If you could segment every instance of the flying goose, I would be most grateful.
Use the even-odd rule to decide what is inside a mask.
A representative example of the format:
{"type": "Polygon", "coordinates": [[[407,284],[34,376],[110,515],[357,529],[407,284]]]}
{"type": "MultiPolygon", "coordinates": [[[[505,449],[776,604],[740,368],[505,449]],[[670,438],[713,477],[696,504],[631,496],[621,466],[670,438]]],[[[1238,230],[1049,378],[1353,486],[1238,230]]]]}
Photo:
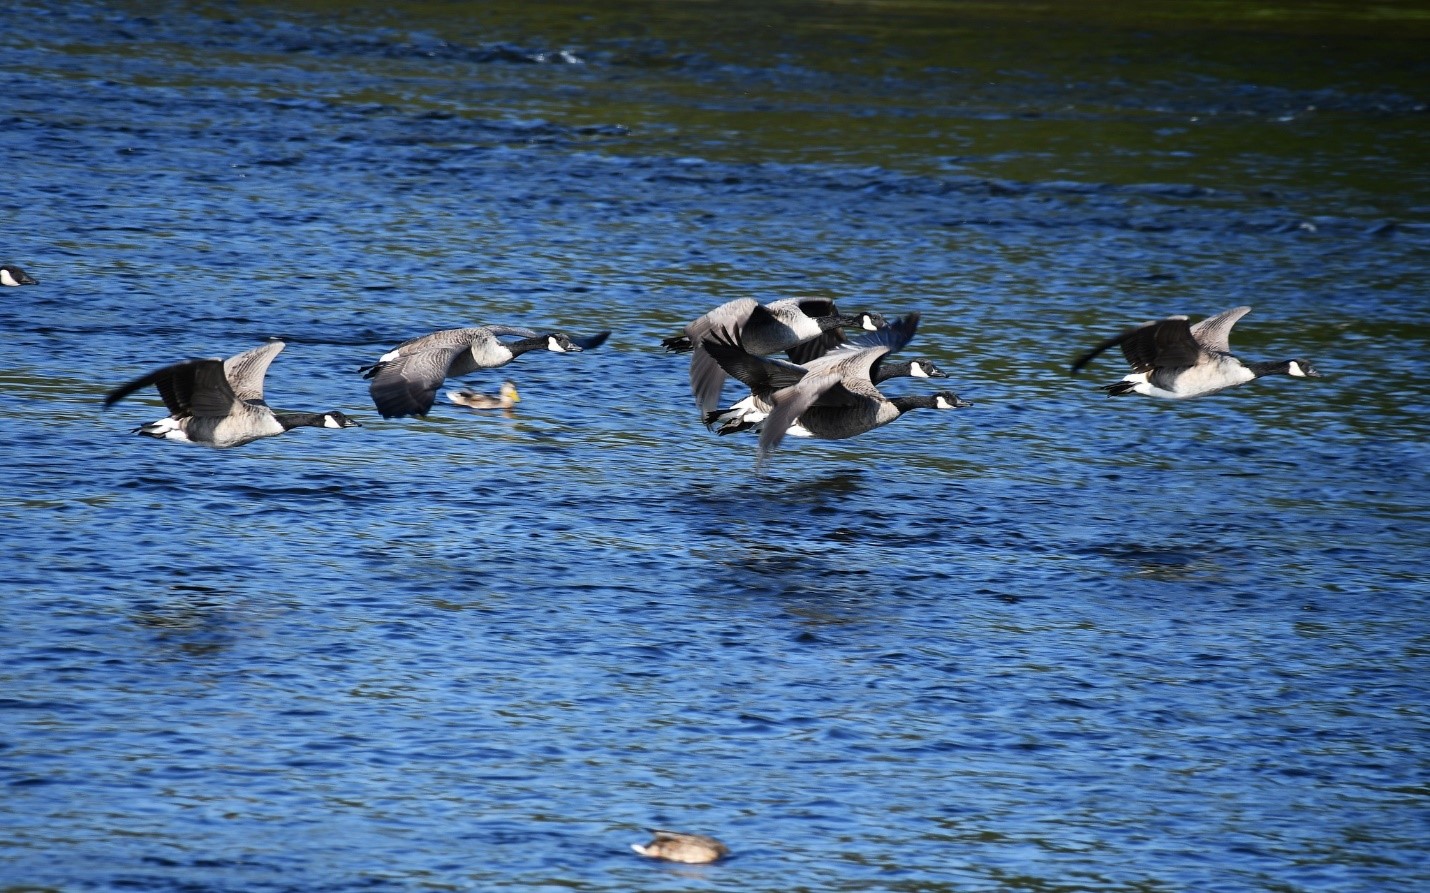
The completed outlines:
{"type": "Polygon", "coordinates": [[[9,286],[13,287],[38,284],[38,282],[18,266],[6,264],[8,265],[0,265],[0,286],[9,286]]]}
{"type": "Polygon", "coordinates": [[[690,864],[701,864],[715,861],[729,854],[729,848],[721,841],[708,836],[655,829],[649,829],[654,838],[646,845],[630,844],[633,851],[648,857],[690,864]]]}
{"type": "Polygon", "coordinates": [[[285,344],[276,340],[226,359],[187,360],[164,367],[110,391],[103,402],[106,408],[142,388],[155,384],[171,415],[139,427],[135,433],[162,439],[203,444],[218,448],[235,447],[302,426],[333,428],[362,427],[339,411],[323,413],[275,411],[264,402],[263,387],[266,370],[285,344]]]}
{"type": "MultiPolygon", "coordinates": [[[[768,398],[772,392],[766,384],[757,392],[753,384],[747,382],[752,388],[751,393],[728,408],[715,410],[707,414],[704,420],[707,427],[714,427],[715,433],[722,436],[743,431],[753,431],[758,433],[771,408],[768,398]]],[[[950,377],[931,360],[922,358],[896,363],[883,362],[883,357],[871,368],[871,382],[876,385],[890,379],[901,377],[928,378],[946,378],[950,377]]],[[[787,433],[802,436],[810,435],[796,424],[787,433]]],[[[807,371],[810,364],[806,364],[800,378],[807,371]]],[[[737,371],[731,373],[739,378],[741,373],[737,371]]]]}
{"type": "Polygon", "coordinates": [[[761,429],[757,465],[769,456],[796,422],[813,438],[845,440],[889,423],[904,413],[915,408],[956,409],[972,405],[948,390],[929,395],[887,398],[872,384],[873,369],[886,355],[907,345],[917,329],[919,313],[911,313],[876,331],[865,334],[804,367],[755,356],[730,343],[730,336],[706,338],[703,345],[712,356],[725,361],[724,368],[748,383],[754,380],[753,393],[769,390],[770,412],[761,429]]]}
{"type": "Polygon", "coordinates": [[[376,363],[358,370],[371,380],[370,393],[375,405],[384,418],[427,414],[434,403],[436,392],[446,378],[464,375],[480,368],[495,368],[505,365],[527,351],[543,348],[555,352],[576,352],[601,345],[609,335],[608,331],[584,338],[572,338],[561,332],[540,333],[527,328],[496,325],[438,331],[404,342],[385,354],[376,363]],[[516,341],[502,341],[501,337],[516,337],[516,341]]]}
{"type": "Polygon", "coordinates": [[[687,325],[682,335],[664,339],[662,343],[671,352],[693,351],[689,375],[692,391],[702,417],[717,407],[726,373],[704,350],[702,342],[711,332],[727,329],[740,337],[746,351],[760,357],[791,350],[806,342],[821,340],[814,350],[820,353],[843,340],[837,329],[850,326],[873,332],[885,324],[882,316],[872,311],[851,315],[840,314],[832,301],[825,299],[784,299],[762,305],[749,297],[726,302],[687,325]]]}
{"type": "Polygon", "coordinates": [[[1133,372],[1114,384],[1102,386],[1109,397],[1132,393],[1167,399],[1187,399],[1208,395],[1272,374],[1285,374],[1294,377],[1321,377],[1307,361],[1298,359],[1275,362],[1243,362],[1230,353],[1229,334],[1234,324],[1252,309],[1248,306],[1239,306],[1191,325],[1184,314],[1147,322],[1106,340],[1080,356],[1072,363],[1071,374],[1075,374],[1097,356],[1110,347],[1120,347],[1133,372]]]}
{"type": "Polygon", "coordinates": [[[446,392],[447,398],[453,403],[473,409],[508,409],[521,400],[515,385],[511,380],[503,381],[498,397],[479,393],[469,390],[455,390],[446,392]]]}

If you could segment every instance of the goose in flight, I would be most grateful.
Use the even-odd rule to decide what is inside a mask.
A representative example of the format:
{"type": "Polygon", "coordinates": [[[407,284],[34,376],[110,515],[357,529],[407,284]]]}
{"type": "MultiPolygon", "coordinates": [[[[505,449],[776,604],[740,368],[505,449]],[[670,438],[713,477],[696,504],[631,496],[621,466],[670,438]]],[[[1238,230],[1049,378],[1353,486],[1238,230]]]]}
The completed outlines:
{"type": "Polygon", "coordinates": [[[332,428],[362,427],[341,412],[295,412],[272,410],[263,399],[265,373],[274,358],[286,345],[276,340],[224,360],[199,358],[168,365],[110,391],[103,402],[106,408],[144,387],[155,385],[171,415],[135,429],[135,433],[161,439],[202,444],[218,448],[234,447],[304,426],[332,428]]]}
{"type": "MultiPolygon", "coordinates": [[[[671,352],[691,351],[690,385],[702,418],[717,408],[726,373],[704,350],[703,340],[713,332],[726,329],[739,337],[745,350],[758,357],[794,350],[807,342],[816,342],[810,349],[815,356],[844,341],[839,329],[847,327],[875,331],[885,324],[882,315],[870,312],[847,315],[839,313],[833,302],[826,299],[784,299],[761,305],[749,297],[725,303],[688,324],[681,335],[665,339],[662,344],[671,352]]],[[[810,355],[796,353],[797,361],[810,355]]]]}
{"type": "Polygon", "coordinates": [[[1075,374],[1101,353],[1114,346],[1120,347],[1133,372],[1114,384],[1102,386],[1109,397],[1133,393],[1165,399],[1187,399],[1209,395],[1272,374],[1283,374],[1300,378],[1321,376],[1306,360],[1294,359],[1271,362],[1244,362],[1230,352],[1229,335],[1234,324],[1252,309],[1248,306],[1239,306],[1192,324],[1184,314],[1143,323],[1106,340],[1076,358],[1071,367],[1071,374],[1075,374]]]}
{"type": "Polygon", "coordinates": [[[375,363],[359,370],[371,382],[369,390],[375,405],[384,418],[427,414],[433,405],[437,390],[447,378],[465,375],[477,369],[502,367],[526,352],[537,349],[568,353],[598,346],[610,335],[608,331],[584,338],[573,338],[561,332],[539,333],[528,328],[494,325],[438,331],[404,342],[385,354],[375,363]],[[503,337],[513,337],[519,340],[503,341],[503,337]]]}
{"type": "MultiPolygon", "coordinates": [[[[769,401],[771,391],[767,383],[756,377],[756,384],[745,383],[751,386],[751,393],[727,408],[714,410],[705,416],[705,424],[721,436],[746,431],[758,433],[771,408],[769,401]]],[[[926,378],[948,378],[949,376],[930,359],[920,358],[896,363],[884,362],[884,358],[875,363],[871,371],[871,381],[876,385],[891,379],[901,377],[926,378]]],[[[810,436],[796,425],[787,433],[810,436]]],[[[790,373],[801,378],[814,363],[807,363],[800,373],[790,373]]],[[[739,373],[730,373],[738,378],[739,373]]]]}
{"type": "Polygon", "coordinates": [[[772,407],[761,429],[757,466],[775,450],[796,422],[809,436],[822,439],[846,439],[888,424],[907,412],[917,408],[956,409],[972,405],[949,390],[933,394],[886,398],[873,384],[874,369],[889,354],[906,346],[916,331],[920,315],[913,312],[876,331],[864,334],[803,367],[781,361],[758,357],[742,349],[729,333],[705,339],[704,347],[729,373],[751,385],[753,394],[769,393],[765,399],[772,407]]]}

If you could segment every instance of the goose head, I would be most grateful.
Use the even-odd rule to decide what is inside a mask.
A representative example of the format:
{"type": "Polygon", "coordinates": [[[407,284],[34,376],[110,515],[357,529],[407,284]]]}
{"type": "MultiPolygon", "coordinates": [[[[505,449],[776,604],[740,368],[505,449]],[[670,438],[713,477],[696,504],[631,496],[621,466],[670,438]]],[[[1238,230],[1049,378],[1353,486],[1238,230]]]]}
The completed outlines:
{"type": "Polygon", "coordinates": [[[883,316],[879,312],[865,311],[858,313],[855,317],[857,326],[866,331],[875,331],[886,328],[888,324],[883,316]]]}
{"type": "Polygon", "coordinates": [[[582,348],[573,343],[569,337],[562,333],[549,333],[547,336],[546,349],[555,352],[581,352],[582,348]]]}
{"type": "Polygon", "coordinates": [[[965,408],[973,405],[973,403],[963,400],[956,393],[946,390],[932,394],[932,408],[941,410],[965,408]]]}
{"type": "Polygon", "coordinates": [[[909,361],[909,376],[917,378],[949,378],[948,374],[943,371],[930,360],[922,357],[909,361]]]}
{"type": "Polygon", "coordinates": [[[14,287],[38,284],[36,280],[19,267],[14,265],[0,265],[0,285],[14,287]]]}
{"type": "Polygon", "coordinates": [[[361,424],[339,411],[332,411],[322,415],[321,427],[330,428],[339,428],[362,427],[361,424]]]}

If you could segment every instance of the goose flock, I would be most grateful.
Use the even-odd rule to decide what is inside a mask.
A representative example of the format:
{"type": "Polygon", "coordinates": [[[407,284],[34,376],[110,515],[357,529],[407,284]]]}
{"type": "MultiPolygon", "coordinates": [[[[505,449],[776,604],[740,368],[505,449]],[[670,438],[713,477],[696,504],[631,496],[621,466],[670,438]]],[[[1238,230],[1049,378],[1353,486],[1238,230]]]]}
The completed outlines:
{"type": "MultiPolygon", "coordinates": [[[[842,314],[830,299],[785,299],[763,304],[748,298],[726,302],[686,325],[680,334],[661,341],[667,352],[690,354],[689,384],[701,422],[719,436],[744,432],[758,435],[757,469],[789,435],[830,440],[853,438],[888,424],[914,409],[951,410],[972,406],[952,390],[888,398],[878,386],[892,378],[948,378],[946,373],[927,357],[896,361],[891,357],[912,343],[921,317],[916,311],[889,321],[877,311],[842,314]],[[749,392],[728,406],[721,406],[726,379],[735,378],[749,392]]],[[[228,449],[302,427],[348,428],[362,425],[341,411],[309,412],[274,410],[264,400],[264,378],[284,343],[273,341],[225,359],[184,360],[152,371],[111,390],[104,399],[105,408],[144,388],[155,386],[170,415],[135,428],[135,434],[228,449]]],[[[1075,359],[1069,372],[1075,375],[1109,348],[1119,347],[1132,371],[1121,380],[1101,387],[1109,397],[1136,394],[1175,401],[1206,396],[1270,375],[1320,377],[1305,359],[1243,362],[1230,351],[1230,330],[1252,308],[1241,305],[1193,323],[1181,314],[1136,325],[1095,345],[1075,359]]],[[[367,379],[373,405],[384,419],[427,415],[443,382],[483,369],[502,368],[527,352],[578,353],[599,347],[609,338],[609,330],[586,336],[505,324],[435,331],[403,342],[358,371],[367,379]]],[[[445,392],[451,404],[474,409],[509,409],[521,400],[514,383],[506,380],[497,396],[464,389],[445,392]]],[[[0,264],[0,286],[39,284],[19,266],[0,264]]]]}
{"type": "MultiPolygon", "coordinates": [[[[890,320],[871,310],[846,316],[827,299],[788,299],[765,304],[743,298],[716,307],[661,343],[669,353],[690,353],[689,384],[702,423],[719,436],[744,432],[758,435],[756,468],[790,435],[838,441],[880,428],[914,409],[951,410],[972,406],[951,390],[888,398],[878,386],[893,378],[944,379],[949,376],[929,358],[893,359],[914,340],[922,316],[916,311],[890,320]],[[728,406],[721,406],[726,378],[737,380],[749,392],[728,406]]],[[[345,428],[362,426],[341,411],[303,412],[274,410],[264,400],[264,381],[271,363],[286,345],[275,340],[225,359],[192,359],[169,364],[112,389],[103,400],[106,408],[143,389],[155,386],[170,415],[137,427],[135,434],[228,449],[302,427],[345,428]]],[[[1136,394],[1175,401],[1206,396],[1276,373],[1299,378],[1320,377],[1311,364],[1301,358],[1271,362],[1242,361],[1230,352],[1230,329],[1252,309],[1242,305],[1193,323],[1182,314],[1135,325],[1095,345],[1074,360],[1069,373],[1075,375],[1110,348],[1119,347],[1132,371],[1119,381],[1102,387],[1109,397],[1136,394]]],[[[437,331],[405,341],[357,371],[368,381],[371,400],[383,418],[427,415],[443,382],[478,370],[502,368],[528,352],[580,353],[603,345],[610,331],[584,337],[503,324],[437,331]]],[[[651,829],[652,840],[630,847],[645,858],[702,865],[729,857],[726,844],[706,835],[651,829]]],[[[451,404],[472,409],[511,409],[520,399],[515,383],[506,379],[495,397],[466,389],[445,392],[451,404]]],[[[0,286],[36,285],[36,281],[17,266],[0,265],[0,286]]]]}

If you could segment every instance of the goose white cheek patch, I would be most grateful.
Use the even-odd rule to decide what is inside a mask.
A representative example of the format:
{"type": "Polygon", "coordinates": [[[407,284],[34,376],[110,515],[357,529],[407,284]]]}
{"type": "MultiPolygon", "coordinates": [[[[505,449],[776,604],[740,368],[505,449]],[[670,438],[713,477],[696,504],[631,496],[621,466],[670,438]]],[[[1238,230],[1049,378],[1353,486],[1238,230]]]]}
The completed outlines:
{"type": "Polygon", "coordinates": [[[1303,368],[1295,361],[1290,361],[1288,365],[1288,374],[1294,377],[1307,377],[1303,368]]]}

